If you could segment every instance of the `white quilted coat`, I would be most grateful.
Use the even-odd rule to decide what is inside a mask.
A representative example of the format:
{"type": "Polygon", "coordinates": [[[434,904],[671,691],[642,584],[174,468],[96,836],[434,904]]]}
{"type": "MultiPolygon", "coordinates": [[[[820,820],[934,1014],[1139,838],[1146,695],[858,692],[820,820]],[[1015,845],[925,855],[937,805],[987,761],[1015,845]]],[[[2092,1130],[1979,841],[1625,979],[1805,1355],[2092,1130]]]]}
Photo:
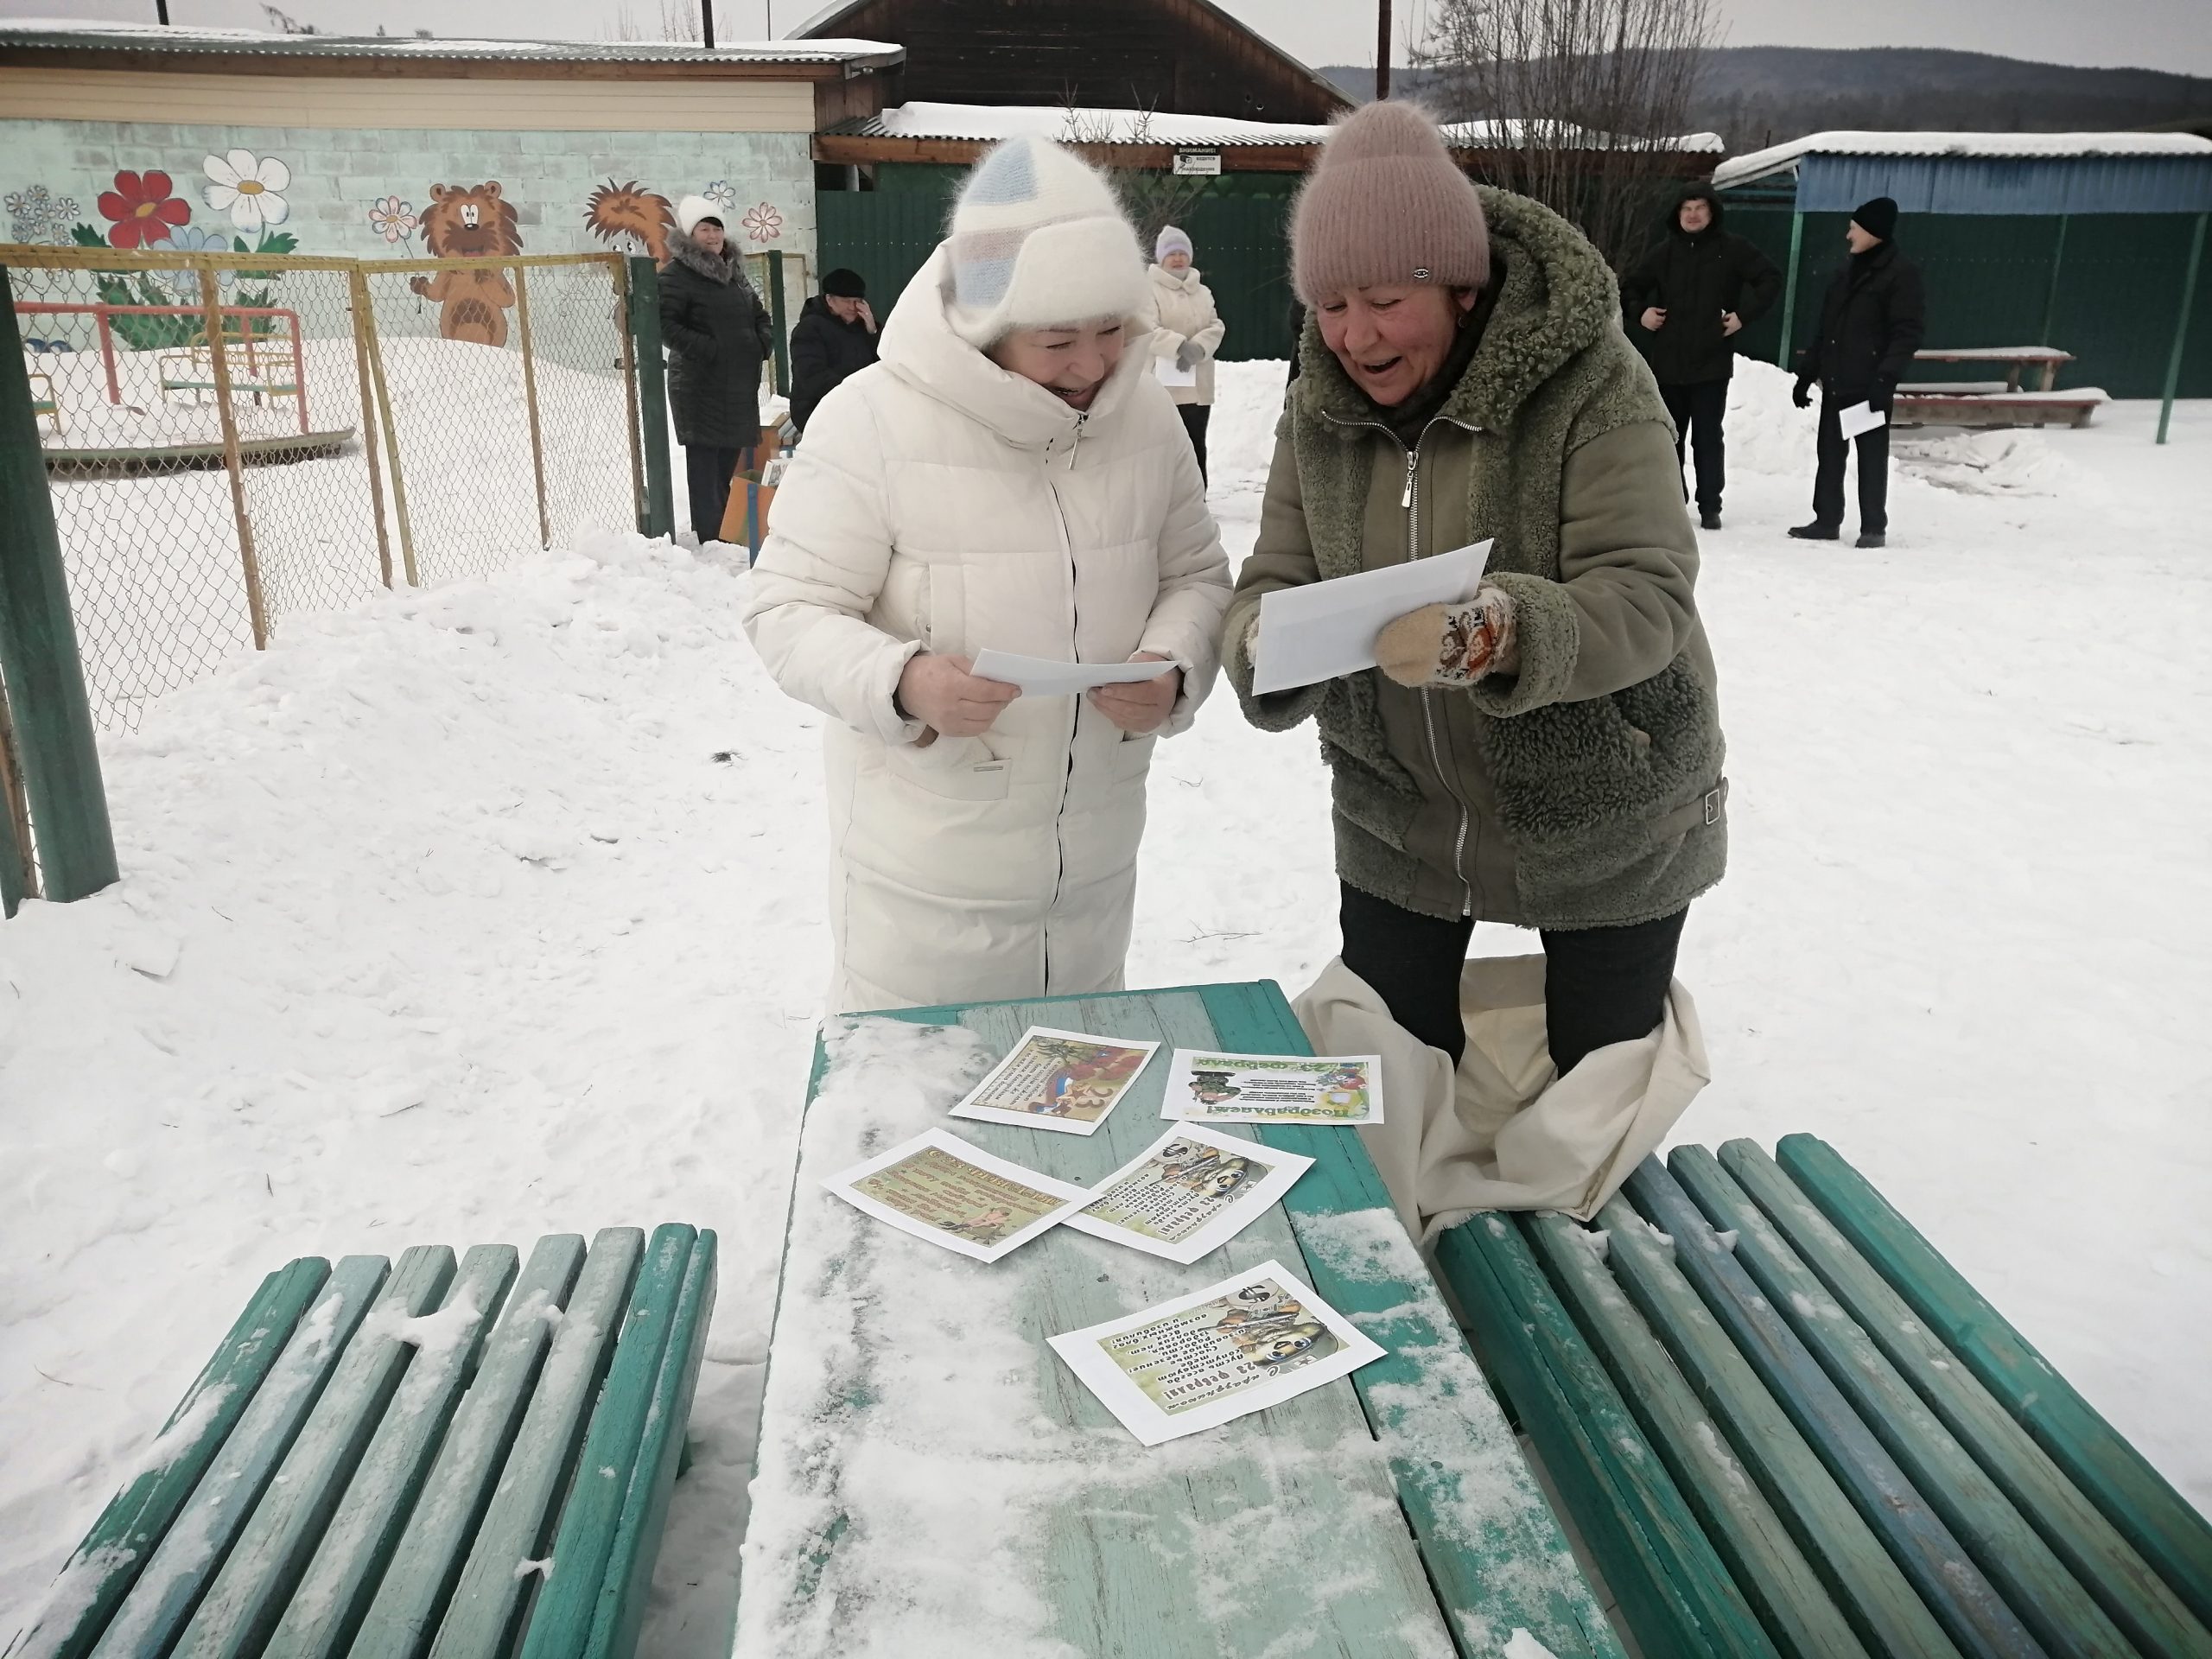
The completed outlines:
{"type": "Polygon", "coordinates": [[[987,647],[1059,661],[1117,663],[1149,650],[1183,667],[1183,692],[1166,731],[1184,729],[1214,679],[1217,632],[1230,594],[1227,566],[1188,442],[1139,336],[1086,415],[991,361],[950,331],[943,314],[941,250],[908,286],[882,331],[880,363],[850,377],[822,402],[779,490],[744,620],[769,671],[787,692],[823,711],[832,852],[833,1012],[1118,989],[1130,927],[1152,738],[1128,738],[1084,698],[1018,698],[981,739],[945,737],[917,747],[925,728],[899,716],[892,700],[905,663],[918,651],[971,656],[987,647]]]}
{"type": "Polygon", "coordinates": [[[1149,270],[1148,311],[1144,321],[1154,328],[1151,349],[1156,357],[1173,359],[1186,340],[1197,340],[1205,353],[1196,367],[1197,385],[1170,389],[1175,404],[1212,404],[1215,393],[1215,359],[1225,336],[1225,325],[1218,315],[1214,299],[1194,267],[1176,274],[1156,264],[1149,270]]]}

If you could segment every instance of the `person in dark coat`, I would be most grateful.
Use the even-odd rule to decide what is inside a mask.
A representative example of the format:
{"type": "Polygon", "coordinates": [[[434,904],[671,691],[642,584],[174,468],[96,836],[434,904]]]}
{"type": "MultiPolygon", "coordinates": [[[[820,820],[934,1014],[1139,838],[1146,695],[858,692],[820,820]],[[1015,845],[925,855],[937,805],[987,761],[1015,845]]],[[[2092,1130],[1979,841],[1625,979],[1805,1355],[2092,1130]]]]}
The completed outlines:
{"type": "Polygon", "coordinates": [[[1724,422],[1735,353],[1733,336],[1768,310],[1782,290],[1779,269],[1745,238],[1724,230],[1722,202],[1708,184],[1685,185],[1658,240],[1621,280],[1627,333],[1647,359],[1675,426],[1678,463],[1687,438],[1693,448],[1701,528],[1719,529],[1725,480],[1724,422]]]}
{"type": "Polygon", "coordinates": [[[772,332],[767,312],[743,272],[741,258],[727,246],[725,230],[714,203],[701,196],[686,196],[677,207],[677,228],[667,237],[668,258],[660,273],[660,324],[669,356],[668,396],[677,441],[684,448],[691,524],[701,543],[718,538],[734,479],[741,461],[760,441],[759,399],[763,365],[772,347],[772,332]]]}
{"type": "Polygon", "coordinates": [[[791,336],[791,420],[802,434],[814,410],[826,394],[854,372],[877,361],[878,326],[865,296],[865,283],[857,272],[841,267],[823,277],[821,294],[807,300],[791,336]]]}
{"type": "Polygon", "coordinates": [[[1893,238],[1899,209],[1894,200],[1881,196],[1856,209],[1846,233],[1852,257],[1833,279],[1823,298],[1816,332],[1799,365],[1793,401],[1807,408],[1815,382],[1821,391],[1813,522],[1789,529],[1791,537],[1836,540],[1844,512],[1843,476],[1847,447],[1838,419],[1841,410],[1866,403],[1884,417],[1882,423],[1857,435],[1859,549],[1885,545],[1889,423],[1894,392],[1925,336],[1925,302],[1922,274],[1897,251],[1893,238]]]}

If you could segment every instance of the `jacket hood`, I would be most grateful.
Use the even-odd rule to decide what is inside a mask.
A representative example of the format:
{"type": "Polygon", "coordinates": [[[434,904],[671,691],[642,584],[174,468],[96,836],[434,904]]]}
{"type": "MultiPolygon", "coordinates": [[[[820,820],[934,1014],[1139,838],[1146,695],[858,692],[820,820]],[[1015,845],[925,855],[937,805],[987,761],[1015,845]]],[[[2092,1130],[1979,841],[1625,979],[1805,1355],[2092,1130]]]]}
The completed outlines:
{"type": "Polygon", "coordinates": [[[1712,214],[1711,226],[1699,235],[1715,235],[1725,229],[1725,204],[1710,183],[1694,181],[1683,185],[1668,208],[1663,227],[1668,234],[1681,234],[1679,221],[1679,211],[1683,203],[1701,199],[1708,204],[1712,214]]]}
{"type": "Polygon", "coordinates": [[[898,378],[957,413],[981,423],[1017,448],[1053,449],[1074,439],[1079,429],[1113,421],[1151,372],[1150,354],[1142,345],[1151,331],[1135,319],[1126,319],[1123,355],[1087,411],[1077,411],[1041,386],[1001,368],[955,331],[949,315],[949,253],[942,242],[905,289],[880,334],[879,361],[898,378]]]}
{"type": "Polygon", "coordinates": [[[711,254],[696,244],[689,234],[677,229],[667,232],[666,244],[670,263],[679,264],[709,281],[721,283],[734,283],[750,288],[741,258],[728,253],[711,254]]]}
{"type": "MultiPolygon", "coordinates": [[[[1487,186],[1478,187],[1491,244],[1503,268],[1503,285],[1472,359],[1438,413],[1443,417],[1493,430],[1509,429],[1522,404],[1569,359],[1597,341],[1617,320],[1619,301],[1615,276],[1592,245],[1566,220],[1531,199],[1487,186]]],[[[1310,314],[1300,352],[1301,370],[1294,394],[1310,412],[1334,417],[1333,429],[1348,442],[1363,435],[1353,423],[1372,421],[1373,407],[1321,340],[1317,314],[1310,314]]]]}

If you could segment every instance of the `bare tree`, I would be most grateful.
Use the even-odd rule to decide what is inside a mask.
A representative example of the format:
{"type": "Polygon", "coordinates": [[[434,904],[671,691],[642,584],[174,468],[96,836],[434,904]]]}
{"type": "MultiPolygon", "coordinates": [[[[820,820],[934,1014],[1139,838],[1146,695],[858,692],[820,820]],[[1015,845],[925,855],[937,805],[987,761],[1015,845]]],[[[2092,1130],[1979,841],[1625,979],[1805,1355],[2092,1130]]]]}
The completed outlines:
{"type": "Polygon", "coordinates": [[[1428,95],[1446,119],[1489,124],[1472,136],[1495,157],[1487,181],[1531,197],[1575,222],[1618,270],[1641,251],[1662,199],[1682,169],[1675,141],[1684,133],[1702,55],[1715,38],[1713,0],[1434,0],[1426,38],[1414,54],[1416,63],[1434,72],[1428,95]]]}
{"type": "MultiPolygon", "coordinates": [[[[1183,175],[1168,169],[1144,168],[1106,162],[1104,168],[1147,255],[1162,228],[1186,218],[1191,208],[1208,193],[1209,176],[1183,175]]],[[[1153,134],[1154,109],[1144,107],[1126,114],[1077,105],[1071,92],[1063,94],[1063,143],[1077,148],[1119,144],[1149,145],[1166,143],[1153,134]]]]}
{"type": "Polygon", "coordinates": [[[697,0],[658,0],[658,24],[640,20],[626,0],[622,1],[609,34],[613,40],[628,42],[663,41],[691,43],[701,40],[702,28],[697,0]]]}

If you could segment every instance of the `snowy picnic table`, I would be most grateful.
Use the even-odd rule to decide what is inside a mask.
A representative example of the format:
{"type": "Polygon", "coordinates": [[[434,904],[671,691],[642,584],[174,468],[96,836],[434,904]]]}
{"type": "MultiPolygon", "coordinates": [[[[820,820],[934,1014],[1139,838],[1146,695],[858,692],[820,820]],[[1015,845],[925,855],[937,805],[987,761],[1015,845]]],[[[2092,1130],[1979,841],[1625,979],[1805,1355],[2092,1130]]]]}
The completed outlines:
{"type": "MultiPolygon", "coordinates": [[[[1997,364],[2005,365],[2005,379],[1999,391],[2020,392],[2024,369],[2032,365],[2040,369],[2040,383],[2037,390],[2046,392],[2052,391],[2059,366],[2075,360],[2074,354],[2047,345],[1960,348],[1923,348],[1914,353],[1915,362],[1997,364]]],[[[1910,382],[1904,389],[1915,390],[1910,382]]]]}
{"type": "Polygon", "coordinates": [[[1319,1160],[1281,1205],[1222,1249],[1185,1268],[1061,1227],[986,1266],[885,1226],[822,1190],[821,1180],[931,1127],[950,1128],[995,1154],[1068,1181],[1091,1185],[1157,1139],[1166,1065],[1154,1064],[1090,1137],[945,1119],[945,1109],[1031,1025],[1233,1052],[1310,1052],[1281,990],[1262,982],[905,1012],[841,1026],[817,1054],[772,1338],[734,1646],[741,1659],[894,1652],[906,1657],[1129,1655],[1160,1659],[1264,1653],[1616,1659],[1620,1650],[1464,1340],[1351,1129],[1266,1125],[1255,1138],[1319,1160]],[[1283,1404],[1147,1451],[1060,1364],[1045,1338],[1151,1306],[1274,1257],[1291,1266],[1387,1351],[1387,1357],[1283,1404]]]}

